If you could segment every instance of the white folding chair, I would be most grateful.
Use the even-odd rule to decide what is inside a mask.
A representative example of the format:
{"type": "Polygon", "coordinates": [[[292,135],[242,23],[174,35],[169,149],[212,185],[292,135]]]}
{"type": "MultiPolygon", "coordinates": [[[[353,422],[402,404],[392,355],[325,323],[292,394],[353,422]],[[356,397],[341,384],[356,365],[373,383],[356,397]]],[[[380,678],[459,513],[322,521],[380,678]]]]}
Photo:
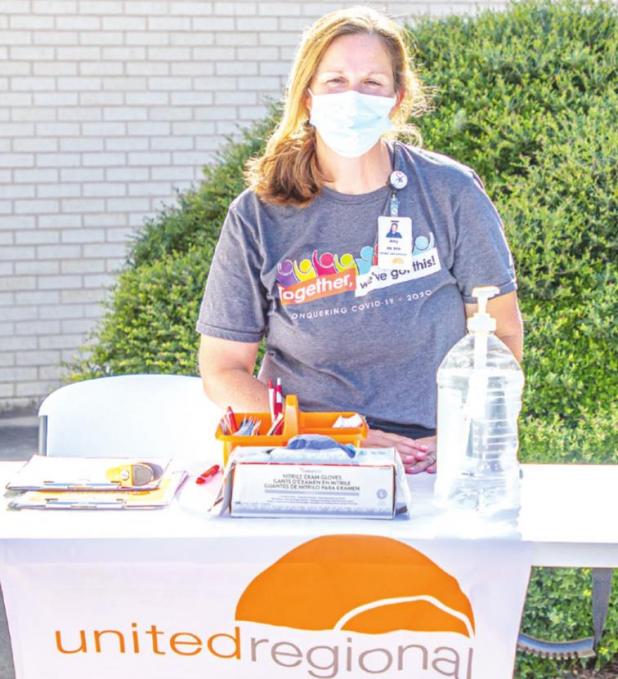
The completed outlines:
{"type": "Polygon", "coordinates": [[[221,444],[214,439],[216,425],[222,414],[221,409],[210,401],[203,392],[201,381],[198,377],[144,374],[106,377],[74,383],[60,388],[47,396],[40,407],[39,453],[58,456],[117,457],[145,456],[152,457],[176,457],[218,461],[221,455],[221,444]]]}

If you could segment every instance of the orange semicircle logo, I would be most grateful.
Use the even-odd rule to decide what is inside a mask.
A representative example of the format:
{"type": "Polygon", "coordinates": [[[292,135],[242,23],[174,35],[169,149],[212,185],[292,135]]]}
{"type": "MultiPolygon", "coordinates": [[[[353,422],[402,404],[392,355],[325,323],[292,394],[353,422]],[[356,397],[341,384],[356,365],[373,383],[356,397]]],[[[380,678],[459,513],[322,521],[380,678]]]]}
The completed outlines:
{"type": "Polygon", "coordinates": [[[257,576],[248,586],[239,599],[236,610],[236,620],[308,630],[340,630],[377,634],[400,630],[431,632],[454,632],[470,637],[474,635],[474,616],[469,599],[462,591],[457,580],[416,549],[391,538],[363,535],[334,535],[315,538],[293,549],[257,576]]]}

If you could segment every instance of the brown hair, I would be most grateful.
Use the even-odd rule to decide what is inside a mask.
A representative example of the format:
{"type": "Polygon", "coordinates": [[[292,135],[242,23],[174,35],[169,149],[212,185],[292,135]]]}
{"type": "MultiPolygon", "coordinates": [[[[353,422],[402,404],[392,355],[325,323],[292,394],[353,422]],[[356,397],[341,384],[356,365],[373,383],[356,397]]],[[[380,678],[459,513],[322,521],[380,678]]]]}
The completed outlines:
{"type": "Polygon", "coordinates": [[[420,114],[428,109],[428,98],[426,90],[410,65],[411,59],[404,37],[404,32],[395,21],[371,8],[358,6],[330,12],[319,19],[305,32],[290,74],[281,120],[269,139],[263,155],[248,159],[245,171],[245,177],[251,189],[266,202],[304,207],[311,202],[327,179],[320,168],[316,153],[315,128],[309,124],[309,112],[305,103],[308,88],[324,54],[332,42],[339,36],[362,33],[375,34],[382,40],[391,57],[396,92],[404,91],[404,96],[392,119],[394,124],[392,135],[404,133],[420,144],[421,138],[418,129],[407,121],[412,116],[420,114]]]}

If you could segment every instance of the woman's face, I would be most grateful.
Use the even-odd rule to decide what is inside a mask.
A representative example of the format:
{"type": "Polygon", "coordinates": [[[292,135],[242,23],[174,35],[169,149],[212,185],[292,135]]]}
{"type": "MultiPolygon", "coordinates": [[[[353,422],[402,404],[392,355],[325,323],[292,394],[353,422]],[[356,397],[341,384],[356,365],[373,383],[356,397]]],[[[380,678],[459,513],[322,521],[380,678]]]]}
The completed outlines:
{"type": "Polygon", "coordinates": [[[310,84],[310,88],[313,94],[322,94],[337,93],[354,90],[360,93],[388,97],[395,95],[393,68],[390,56],[381,39],[376,35],[364,33],[336,37],[327,49],[310,84]]]}

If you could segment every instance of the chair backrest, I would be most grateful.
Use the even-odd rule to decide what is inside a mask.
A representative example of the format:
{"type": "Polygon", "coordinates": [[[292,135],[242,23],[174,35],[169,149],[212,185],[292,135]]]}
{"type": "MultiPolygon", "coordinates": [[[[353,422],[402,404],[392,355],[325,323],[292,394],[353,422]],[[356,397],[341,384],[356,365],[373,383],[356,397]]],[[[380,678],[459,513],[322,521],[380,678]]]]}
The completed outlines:
{"type": "Polygon", "coordinates": [[[147,374],[104,377],[70,384],[51,393],[43,402],[39,410],[41,424],[40,452],[50,455],[98,457],[146,456],[151,457],[180,457],[218,461],[221,456],[221,444],[214,439],[216,424],[222,413],[221,409],[210,401],[203,392],[201,381],[198,377],[147,374]]]}

